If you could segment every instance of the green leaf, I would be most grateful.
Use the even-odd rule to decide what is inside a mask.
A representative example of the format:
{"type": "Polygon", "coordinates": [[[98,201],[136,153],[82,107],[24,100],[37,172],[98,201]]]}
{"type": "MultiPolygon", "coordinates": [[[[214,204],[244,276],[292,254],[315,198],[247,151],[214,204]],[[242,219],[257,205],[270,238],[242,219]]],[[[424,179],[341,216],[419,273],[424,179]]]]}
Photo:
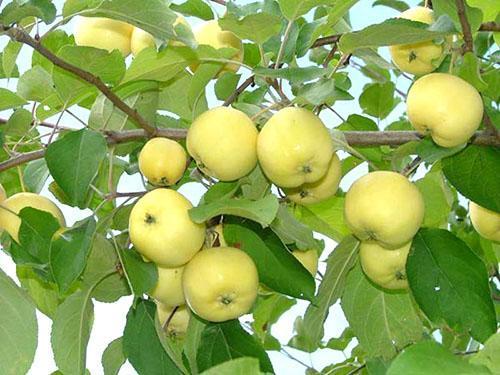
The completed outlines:
{"type": "Polygon", "coordinates": [[[440,374],[445,375],[468,374],[473,375],[490,374],[484,367],[476,366],[469,364],[464,360],[459,357],[454,355],[439,344],[433,341],[424,341],[413,345],[404,350],[392,363],[387,371],[387,375],[414,374],[440,374]]]}
{"type": "Polygon", "coordinates": [[[197,364],[196,359],[197,351],[201,338],[203,332],[206,325],[206,322],[202,320],[194,314],[191,314],[189,321],[187,330],[184,341],[184,348],[183,352],[189,364],[189,368],[194,375],[199,373],[197,364]]]}
{"type": "Polygon", "coordinates": [[[158,278],[158,273],[157,266],[151,262],[145,262],[141,256],[134,250],[130,250],[126,250],[120,251],[122,259],[122,263],[125,274],[128,280],[133,293],[137,296],[140,296],[145,293],[150,292],[157,282],[158,278]]]}
{"type": "Polygon", "coordinates": [[[277,215],[273,222],[271,224],[271,228],[281,239],[286,245],[294,244],[300,249],[304,250],[315,249],[319,247],[313,236],[313,233],[311,229],[296,219],[291,210],[285,205],[280,205],[277,215]]]}
{"type": "Polygon", "coordinates": [[[236,89],[241,76],[240,74],[236,74],[232,72],[226,72],[220,76],[220,78],[216,81],[215,88],[215,92],[217,99],[222,100],[226,100],[233,92],[236,89]]]}
{"type": "Polygon", "coordinates": [[[222,29],[231,31],[241,39],[248,39],[258,44],[262,44],[275,35],[279,34],[281,27],[280,17],[269,13],[261,12],[248,15],[240,19],[229,13],[219,20],[219,23],[222,29]]]}
{"type": "Polygon", "coordinates": [[[258,269],[260,281],[275,291],[298,298],[313,300],[315,288],[314,280],[308,272],[283,244],[279,238],[269,229],[261,229],[258,224],[248,221],[239,221],[233,220],[224,224],[224,238],[229,245],[239,248],[247,253],[254,261],[258,269]]]}
{"type": "Polygon", "coordinates": [[[16,72],[18,73],[16,62],[18,58],[19,53],[23,45],[22,43],[16,42],[11,40],[5,47],[3,51],[2,66],[5,78],[13,78],[16,72]]]}
{"type": "Polygon", "coordinates": [[[0,350],[0,373],[7,375],[16,375],[22,373],[27,373],[31,366],[34,359],[37,346],[38,327],[35,312],[35,306],[24,291],[20,288],[0,269],[0,313],[0,341],[2,344],[2,350],[0,350]]]}
{"type": "Polygon", "coordinates": [[[120,369],[125,362],[126,358],[123,353],[123,336],[112,341],[107,347],[103,353],[102,360],[102,364],[104,372],[104,375],[118,375],[120,369]]]}
{"type": "Polygon", "coordinates": [[[9,77],[8,77],[4,71],[3,64],[3,54],[4,53],[0,52],[0,78],[18,78],[19,76],[19,70],[17,65],[14,65],[12,69],[13,69],[9,77]]]}
{"type": "MultiPolygon", "coordinates": [[[[455,0],[436,0],[435,3],[433,1],[433,9],[435,17],[438,18],[444,15],[448,16],[451,19],[457,30],[462,30],[461,24],[458,14],[455,0]]],[[[468,2],[464,2],[466,17],[469,24],[470,24],[471,30],[474,34],[478,30],[483,18],[482,12],[476,8],[471,8],[468,4],[468,2]]]]}
{"type": "Polygon", "coordinates": [[[433,142],[430,137],[427,137],[417,143],[415,151],[421,159],[428,163],[433,163],[444,158],[455,154],[461,151],[467,145],[462,145],[450,148],[446,147],[442,147],[433,142]]]}
{"type": "Polygon", "coordinates": [[[444,180],[441,171],[430,171],[423,178],[415,182],[415,184],[421,192],[424,199],[425,209],[424,220],[422,224],[423,227],[439,227],[447,224],[452,205],[454,201],[454,197],[449,187],[444,180]]]}
{"type": "Polygon", "coordinates": [[[187,94],[188,96],[188,104],[190,109],[192,110],[198,106],[198,102],[205,97],[205,91],[207,86],[212,79],[220,72],[222,65],[219,63],[205,63],[198,67],[192,78],[187,94]]]}
{"type": "Polygon", "coordinates": [[[332,0],[278,0],[281,10],[283,14],[288,20],[292,21],[299,17],[308,13],[311,9],[320,5],[330,5],[332,0]]]}
{"type": "Polygon", "coordinates": [[[36,193],[40,193],[44,186],[49,176],[48,168],[44,159],[38,159],[40,160],[35,160],[27,164],[23,175],[24,183],[28,191],[36,193]]]}
{"type": "Polygon", "coordinates": [[[484,263],[464,242],[448,231],[440,229],[421,229],[414,238],[407,262],[407,276],[412,293],[420,307],[431,321],[438,323],[444,321],[453,329],[460,332],[470,333],[472,337],[478,341],[483,342],[496,331],[496,318],[488,284],[488,275],[484,263]]]}
{"type": "Polygon", "coordinates": [[[500,363],[498,360],[498,353],[500,353],[500,333],[497,333],[492,336],[484,343],[484,347],[477,354],[473,355],[470,359],[470,363],[476,365],[481,365],[485,366],[490,370],[492,374],[500,373],[500,363]]]}
{"type": "Polygon", "coordinates": [[[85,129],[77,131],[71,132],[60,139],[50,144],[47,148],[45,159],[51,175],[67,196],[71,204],[85,209],[86,203],[86,199],[90,184],[97,174],[99,167],[107,152],[107,146],[105,138],[99,133],[85,129]]]}
{"type": "Polygon", "coordinates": [[[266,372],[274,373],[272,365],[267,354],[254,338],[243,329],[237,320],[233,320],[217,324],[211,323],[207,325],[203,331],[197,354],[197,362],[199,370],[203,371],[215,366],[233,359],[244,357],[251,357],[259,360],[261,371],[266,372]]]}
{"type": "Polygon", "coordinates": [[[273,195],[267,195],[266,197],[255,201],[243,198],[236,199],[226,198],[219,200],[193,208],[188,212],[192,220],[197,223],[202,223],[216,216],[224,214],[237,216],[250,219],[259,223],[264,227],[269,226],[276,216],[279,208],[279,204],[277,198],[273,195]]]}
{"type": "Polygon", "coordinates": [[[249,357],[243,357],[228,361],[204,371],[201,375],[236,375],[234,374],[243,375],[257,375],[261,374],[259,367],[259,363],[257,359],[249,357]]]}
{"type": "Polygon", "coordinates": [[[209,5],[201,0],[189,0],[179,5],[175,4],[171,4],[170,8],[174,11],[181,13],[188,16],[193,16],[207,21],[213,19],[214,17],[212,10],[209,5]]]}
{"type": "Polygon", "coordinates": [[[88,256],[90,252],[96,229],[96,222],[92,216],[78,225],[63,232],[55,236],[51,243],[50,252],[50,270],[55,281],[58,286],[60,294],[66,293],[72,285],[80,276],[85,268],[88,256]]]}
{"type": "Polygon", "coordinates": [[[487,208],[496,212],[500,212],[500,178],[500,149],[493,147],[483,147],[470,145],[462,151],[441,161],[444,174],[450,183],[463,195],[481,206],[487,208]]]}
{"type": "Polygon", "coordinates": [[[0,88],[0,111],[2,111],[8,109],[19,107],[24,105],[28,103],[21,97],[7,89],[3,88],[0,88]]]}
{"type": "Polygon", "coordinates": [[[292,345],[297,348],[309,352],[314,352],[319,346],[324,335],[324,323],[328,316],[330,307],[341,297],[345,287],[347,275],[354,265],[357,257],[360,242],[350,235],[344,239],[335,249],[328,258],[326,272],[319,287],[315,305],[309,305],[302,321],[303,335],[297,335],[292,340],[292,345]]]}
{"type": "Polygon", "coordinates": [[[53,82],[52,77],[43,67],[37,65],[23,73],[19,79],[17,86],[17,93],[26,100],[31,100],[41,102],[51,95],[56,93],[53,82]]]}
{"type": "Polygon", "coordinates": [[[123,350],[126,357],[138,373],[146,375],[173,375],[181,373],[167,354],[164,349],[157,334],[155,326],[155,320],[156,306],[152,301],[140,300],[134,309],[133,305],[128,314],[123,339],[123,350]]]}
{"type": "Polygon", "coordinates": [[[0,15],[0,20],[5,26],[13,23],[17,23],[26,18],[31,16],[39,18],[47,24],[49,24],[53,22],[56,16],[56,8],[51,0],[26,0],[22,1],[13,1],[5,6],[0,15]]]}
{"type": "Polygon", "coordinates": [[[448,24],[435,24],[440,27],[438,29],[423,23],[398,18],[396,19],[389,19],[379,24],[371,25],[359,31],[351,32],[343,35],[340,40],[339,47],[346,53],[352,52],[356,49],[366,47],[375,47],[414,43],[426,41],[446,36],[456,31],[448,24]]]}
{"type": "MultiPolygon", "coordinates": [[[[53,53],[57,55],[57,54],[61,48],[67,45],[73,45],[75,44],[73,36],[69,36],[64,30],[56,29],[45,34],[41,37],[40,42],[42,46],[43,46],[53,53]]],[[[32,67],[39,66],[46,70],[50,75],[53,71],[53,63],[36,51],[33,51],[32,60],[32,67]]]]}
{"type": "Polygon", "coordinates": [[[398,0],[376,0],[372,5],[373,7],[378,6],[386,6],[396,10],[400,12],[402,12],[410,8],[409,7],[404,1],[398,0]]]}
{"type": "Polygon", "coordinates": [[[76,292],[66,299],[58,308],[53,320],[51,342],[55,361],[60,371],[67,375],[84,375],[86,368],[86,361],[87,347],[92,328],[94,313],[93,303],[90,297],[91,289],[76,292]]]}
{"type": "Polygon", "coordinates": [[[270,78],[280,78],[284,79],[288,81],[293,85],[311,81],[318,78],[326,76],[331,70],[326,68],[323,68],[315,66],[311,66],[307,67],[290,67],[277,69],[273,69],[260,67],[255,68],[254,73],[259,76],[270,78]]]}
{"type": "Polygon", "coordinates": [[[405,292],[386,292],[372,284],[364,274],[359,263],[349,273],[341,300],[342,308],[350,325],[357,337],[362,349],[371,357],[379,356],[388,359],[396,355],[398,351],[410,344],[421,339],[423,330],[422,323],[416,312],[409,294],[405,292]]]}
{"type": "Polygon", "coordinates": [[[370,115],[384,120],[392,111],[399,102],[399,100],[394,97],[395,89],[395,84],[392,82],[388,82],[384,83],[375,83],[367,85],[359,98],[360,105],[364,112],[370,115]]]}
{"type": "Polygon", "coordinates": [[[16,273],[21,285],[27,292],[31,298],[35,303],[38,310],[50,318],[53,318],[57,308],[62,301],[59,297],[57,290],[57,287],[54,283],[48,282],[41,278],[37,272],[35,272],[33,268],[26,266],[17,266],[16,273]]]}
{"type": "Polygon", "coordinates": [[[33,120],[31,112],[30,112],[23,108],[21,108],[14,111],[7,122],[2,128],[4,134],[10,136],[21,137],[29,133],[33,120]]]}
{"type": "Polygon", "coordinates": [[[304,103],[314,105],[320,105],[325,103],[333,99],[336,91],[335,82],[331,79],[323,78],[315,82],[306,84],[299,89],[296,100],[300,103],[304,103]]]}
{"type": "Polygon", "coordinates": [[[478,91],[483,92],[485,91],[488,85],[483,79],[480,72],[481,64],[478,58],[471,52],[467,52],[463,57],[463,61],[459,68],[458,75],[459,76],[468,82],[478,90],[478,91]]]}

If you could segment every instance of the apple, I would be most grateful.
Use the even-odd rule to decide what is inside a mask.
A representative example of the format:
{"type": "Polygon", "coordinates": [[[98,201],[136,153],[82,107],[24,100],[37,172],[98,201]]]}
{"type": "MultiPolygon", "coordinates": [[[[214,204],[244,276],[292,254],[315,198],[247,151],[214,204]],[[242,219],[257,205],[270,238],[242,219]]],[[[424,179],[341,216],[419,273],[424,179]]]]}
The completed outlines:
{"type": "MultiPolygon", "coordinates": [[[[401,71],[416,75],[423,75],[432,72],[439,66],[443,59],[444,55],[444,43],[440,44],[435,43],[432,39],[428,41],[408,44],[393,45],[389,47],[390,54],[394,63],[401,71]]],[[[416,21],[428,24],[434,23],[434,14],[432,10],[425,7],[419,6],[405,11],[400,14],[400,18],[416,21]]]]}
{"type": "MultiPolygon", "coordinates": [[[[244,50],[242,42],[232,31],[223,31],[216,20],[212,20],[205,23],[193,33],[198,44],[203,45],[208,45],[216,49],[225,48],[233,48],[237,50],[234,55],[230,60],[236,61],[240,63],[243,61],[244,50]]],[[[240,69],[240,64],[234,64],[228,63],[221,69],[221,73],[225,71],[232,72],[236,72],[240,69]]],[[[190,70],[196,71],[198,65],[194,63],[190,70]]]]}
{"type": "Polygon", "coordinates": [[[318,268],[318,254],[315,249],[305,250],[306,251],[298,250],[294,250],[292,253],[297,260],[310,272],[312,276],[316,275],[318,268]]]}
{"type": "Polygon", "coordinates": [[[7,194],[2,184],[0,184],[0,203],[6,200],[7,198],[7,194]]]}
{"type": "Polygon", "coordinates": [[[363,241],[374,240],[384,247],[391,249],[397,249],[409,242],[417,232],[422,223],[424,216],[424,200],[417,187],[401,174],[389,171],[376,171],[363,176],[353,183],[345,197],[344,214],[346,223],[356,237],[363,241]]]}
{"type": "Polygon", "coordinates": [[[469,212],[471,221],[473,226],[478,233],[483,237],[492,241],[500,242],[500,213],[482,207],[475,203],[471,201],[469,205],[469,212]]]}
{"type": "Polygon", "coordinates": [[[184,269],[183,265],[182,267],[170,268],[158,267],[158,280],[156,286],[149,295],[164,305],[169,306],[178,306],[184,304],[185,302],[184,294],[182,288],[182,276],[184,269]]]}
{"type": "Polygon", "coordinates": [[[256,300],[259,284],[257,269],[253,261],[244,251],[230,247],[215,247],[198,252],[186,266],[183,275],[183,288],[186,301],[191,310],[203,319],[213,322],[220,322],[235,319],[249,312],[256,300]]]}
{"type": "Polygon", "coordinates": [[[296,203],[304,205],[318,203],[327,199],[336,194],[342,175],[341,165],[340,160],[336,154],[334,153],[326,173],[322,178],[315,182],[311,183],[307,183],[295,188],[288,189],[284,189],[285,193],[290,200],[296,203]]]}
{"type": "Polygon", "coordinates": [[[130,214],[129,225],[130,240],[140,254],[161,267],[174,268],[185,264],[198,252],[204,243],[205,235],[205,225],[194,223],[190,218],[188,212],[192,207],[191,203],[182,195],[176,191],[164,188],[160,188],[149,192],[137,201],[130,214]]]}
{"type": "Polygon", "coordinates": [[[87,46],[107,50],[110,52],[117,49],[121,52],[124,57],[128,56],[131,51],[131,39],[133,30],[133,26],[123,22],[112,19],[99,17],[79,17],[79,19],[74,34],[76,44],[80,46],[87,46]]]}
{"type": "Polygon", "coordinates": [[[200,115],[192,124],[188,131],[186,143],[188,151],[196,162],[199,169],[208,175],[223,181],[229,181],[236,180],[250,173],[257,166],[257,142],[258,132],[253,122],[244,112],[228,107],[218,107],[209,110],[200,115]]]}
{"type": "Polygon", "coordinates": [[[284,188],[294,188],[304,184],[316,182],[326,175],[334,151],[332,139],[328,130],[320,119],[310,111],[302,108],[292,107],[287,107],[274,114],[263,127],[258,137],[257,150],[258,158],[263,171],[270,180],[277,185],[284,188]]]}
{"type": "Polygon", "coordinates": [[[157,302],[157,313],[158,319],[164,330],[170,338],[182,338],[187,330],[190,318],[190,313],[185,305],[177,306],[178,307],[167,306],[157,302]]]}
{"type": "Polygon", "coordinates": [[[464,80],[454,75],[443,73],[433,73],[418,79],[410,88],[407,99],[407,110],[409,119],[414,128],[423,135],[429,133],[436,144],[445,147],[454,147],[466,143],[479,127],[483,116],[483,103],[480,95],[474,87],[464,80]]]}
{"type": "Polygon", "coordinates": [[[139,156],[139,169],[144,176],[152,184],[158,186],[166,186],[176,184],[182,177],[187,165],[187,156],[183,147],[175,141],[165,138],[153,138],[146,143],[142,149],[139,156]]]}
{"type": "Polygon", "coordinates": [[[0,228],[2,228],[17,242],[19,242],[18,234],[21,223],[21,219],[16,215],[24,208],[29,207],[52,214],[62,227],[65,227],[65,219],[60,209],[50,199],[34,193],[24,192],[15,194],[0,203],[0,228]]]}
{"type": "Polygon", "coordinates": [[[373,241],[363,241],[360,245],[360,260],[362,268],[366,275],[371,281],[380,286],[387,289],[406,289],[408,285],[406,274],[406,262],[411,245],[411,241],[399,248],[391,250],[385,248],[373,241]]]}

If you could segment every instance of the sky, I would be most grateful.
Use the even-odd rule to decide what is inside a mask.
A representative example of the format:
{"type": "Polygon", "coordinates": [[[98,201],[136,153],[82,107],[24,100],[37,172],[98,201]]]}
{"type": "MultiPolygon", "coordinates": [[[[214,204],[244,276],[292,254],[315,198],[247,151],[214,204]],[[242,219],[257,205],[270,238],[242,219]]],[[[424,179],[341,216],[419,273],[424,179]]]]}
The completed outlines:
{"type": "MultiPolygon", "coordinates": [[[[127,311],[131,303],[131,297],[125,297],[113,304],[95,303],[95,319],[88,349],[87,366],[93,375],[102,374],[101,357],[108,343],[122,335],[127,311]]],[[[33,375],[49,374],[57,369],[50,348],[50,333],[51,321],[41,313],[37,312],[39,320],[39,342],[34,364],[28,374],[33,375]]],[[[372,8],[373,0],[361,0],[351,9],[351,20],[354,31],[371,24],[378,23],[388,18],[396,16],[397,12],[389,8],[380,6],[372,8]]],[[[347,358],[343,352],[326,349],[310,354],[287,348],[289,353],[301,361],[319,370],[332,363],[342,361],[347,358]]],[[[300,302],[284,315],[273,327],[272,334],[284,344],[293,336],[293,324],[296,317],[303,314],[308,304],[300,302]]],[[[277,374],[297,375],[304,374],[305,368],[297,362],[277,352],[269,352],[277,374]]],[[[325,339],[339,336],[347,324],[338,302],[331,308],[329,317],[325,326],[325,339]]],[[[197,204],[205,190],[198,184],[190,182],[179,189],[193,204],[197,204]]],[[[118,191],[139,191],[144,188],[138,175],[132,176],[125,175],[120,181],[118,191]]],[[[363,75],[350,67],[350,78],[353,84],[350,93],[357,99],[361,93],[364,85],[369,82],[363,75]]],[[[348,102],[338,102],[335,106],[336,111],[344,118],[354,113],[362,114],[356,100],[348,102]]],[[[61,207],[69,225],[89,215],[90,211],[82,211],[66,206],[61,207]]],[[[360,166],[344,177],[340,185],[344,191],[348,189],[352,182],[367,172],[366,166],[360,166]]],[[[30,68],[32,50],[24,46],[18,60],[21,73],[30,68]]],[[[0,251],[0,267],[10,276],[15,279],[15,266],[8,256],[0,251]]],[[[328,127],[334,127],[340,124],[342,120],[323,110],[322,119],[328,127]]],[[[381,128],[389,124],[404,112],[404,105],[400,104],[389,117],[380,123],[381,128]]],[[[336,244],[322,235],[316,236],[325,240],[326,246],[321,259],[324,261],[336,244]]],[[[213,94],[212,87],[208,87],[208,100],[210,108],[220,105],[213,94]]],[[[15,89],[18,80],[13,79],[9,81],[0,79],[0,87],[15,89]]],[[[130,365],[126,364],[120,371],[120,375],[131,375],[136,373],[130,365]]],[[[78,124],[71,116],[64,115],[61,122],[66,125],[74,126],[78,124]]],[[[408,80],[396,81],[398,88],[405,92],[408,88],[408,80]]],[[[202,21],[189,17],[188,20],[195,29],[202,21]]],[[[224,8],[218,5],[211,4],[216,12],[221,16],[224,8]]],[[[0,40],[0,49],[4,47],[8,40],[4,35],[0,40]]],[[[85,112],[75,108],[74,113],[86,119],[85,112]]],[[[71,22],[63,28],[70,33],[75,23],[71,22]]],[[[63,0],[54,0],[58,10],[62,8],[63,0]]],[[[387,49],[381,49],[380,53],[388,59],[387,49]]],[[[235,2],[242,5],[253,1],[240,0],[235,2]]],[[[319,269],[324,272],[325,264],[321,261],[319,269]]],[[[418,3],[414,0],[406,1],[412,6],[418,3]]],[[[0,113],[0,117],[8,117],[9,112],[0,113]]],[[[46,187],[42,194],[51,196],[46,187]]],[[[345,153],[340,153],[341,158],[346,157],[345,153]]],[[[48,120],[56,121],[56,118],[48,120]]],[[[352,343],[348,350],[352,348],[352,343]]]]}

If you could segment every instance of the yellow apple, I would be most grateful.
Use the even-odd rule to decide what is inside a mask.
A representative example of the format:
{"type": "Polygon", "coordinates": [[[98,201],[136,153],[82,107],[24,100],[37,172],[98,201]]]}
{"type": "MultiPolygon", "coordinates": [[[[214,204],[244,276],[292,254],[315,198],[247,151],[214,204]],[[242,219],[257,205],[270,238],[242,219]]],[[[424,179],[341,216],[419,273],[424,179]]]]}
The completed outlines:
{"type": "Polygon", "coordinates": [[[333,154],[333,142],[328,130],[320,119],[310,111],[302,108],[289,107],[279,111],[270,118],[264,126],[259,134],[257,146],[258,159],[264,172],[269,179],[277,185],[284,188],[294,188],[306,183],[313,183],[325,176],[333,154]]]}
{"type": "MultiPolygon", "coordinates": [[[[244,50],[242,41],[233,33],[230,31],[223,31],[216,20],[212,20],[205,23],[198,29],[194,33],[195,40],[201,45],[208,45],[216,49],[225,48],[233,48],[238,50],[230,60],[236,61],[241,63],[243,60],[244,50]]],[[[221,71],[238,72],[240,65],[228,63],[224,65],[221,71]]],[[[194,71],[196,70],[198,65],[194,65],[190,67],[194,71]]]]}
{"type": "Polygon", "coordinates": [[[52,214],[63,228],[65,225],[65,219],[60,209],[50,199],[34,193],[24,192],[15,194],[3,201],[0,205],[0,228],[4,228],[16,242],[19,242],[18,234],[21,223],[21,219],[16,215],[24,208],[29,207],[52,214]]]}
{"type": "Polygon", "coordinates": [[[146,143],[142,149],[139,156],[139,167],[141,172],[148,180],[152,184],[158,186],[166,186],[176,184],[182,177],[187,165],[187,156],[185,150],[178,142],[165,138],[153,138],[146,143]]]}
{"type": "Polygon", "coordinates": [[[94,17],[80,17],[77,24],[74,34],[76,44],[80,46],[87,46],[107,50],[110,52],[117,49],[121,52],[124,57],[130,54],[132,32],[134,27],[127,23],[108,18],[94,17]]]}
{"type": "Polygon", "coordinates": [[[178,306],[174,313],[175,307],[164,305],[160,303],[157,303],[157,311],[158,319],[168,336],[174,338],[178,338],[183,337],[187,330],[190,318],[190,313],[185,305],[178,306]]]}
{"type": "Polygon", "coordinates": [[[376,171],[359,178],[351,187],[345,197],[344,215],[346,223],[353,233],[362,241],[374,240],[384,247],[394,249],[402,246],[411,240],[418,230],[423,220],[424,214],[424,200],[417,187],[401,174],[388,171],[376,171]]]}
{"type": "Polygon", "coordinates": [[[218,322],[234,319],[249,312],[253,305],[257,296],[259,281],[257,269],[252,259],[244,251],[231,247],[215,247],[198,252],[186,266],[183,275],[183,286],[185,298],[191,310],[202,318],[209,321],[218,322]]]}
{"type": "Polygon", "coordinates": [[[170,268],[158,267],[158,280],[156,285],[150,295],[158,301],[167,306],[178,306],[184,304],[185,302],[184,294],[182,288],[182,276],[184,269],[183,265],[182,267],[170,268]]]}
{"type": "Polygon", "coordinates": [[[200,249],[204,242],[205,236],[205,225],[194,223],[190,218],[188,212],[193,206],[186,198],[176,191],[170,189],[160,188],[148,193],[138,200],[131,212],[129,222],[129,232],[131,241],[137,251],[151,261],[162,267],[178,267],[188,262],[200,249]]]}
{"type": "Polygon", "coordinates": [[[473,226],[478,233],[483,237],[492,241],[500,242],[500,213],[492,211],[481,206],[471,201],[469,205],[469,212],[471,221],[473,226]]]}
{"type": "Polygon", "coordinates": [[[0,184],[0,203],[7,199],[7,194],[2,184],[0,184]]]}
{"type": "Polygon", "coordinates": [[[284,189],[284,191],[290,200],[296,203],[306,205],[320,202],[329,198],[336,194],[342,175],[341,165],[340,160],[336,154],[334,153],[326,173],[321,179],[315,182],[304,184],[296,188],[284,189]]]}
{"type": "Polygon", "coordinates": [[[257,153],[256,149],[258,132],[253,122],[244,112],[228,107],[217,107],[203,113],[194,121],[188,131],[187,138],[187,148],[189,153],[197,163],[199,169],[208,175],[223,181],[235,180],[245,176],[254,169],[257,163],[257,153]]]}
{"type": "MultiPolygon", "coordinates": [[[[444,49],[443,44],[437,44],[432,40],[408,44],[393,45],[389,47],[390,52],[393,62],[401,71],[416,75],[423,75],[434,71],[440,64],[444,56],[444,49]]],[[[428,8],[419,6],[405,11],[399,17],[428,24],[434,23],[434,15],[432,10],[428,8]]]]}
{"type": "Polygon", "coordinates": [[[363,241],[360,246],[360,259],[361,265],[367,277],[376,284],[387,289],[406,289],[408,285],[406,274],[406,262],[411,245],[411,241],[399,248],[391,250],[386,249],[373,241],[363,241]]]}
{"type": "Polygon", "coordinates": [[[483,116],[483,103],[481,97],[475,88],[467,82],[459,77],[444,73],[433,73],[418,79],[411,87],[407,99],[407,110],[409,119],[414,128],[423,135],[429,133],[436,144],[445,147],[454,147],[466,143],[479,127],[483,116]]]}
{"type": "Polygon", "coordinates": [[[314,276],[316,275],[318,268],[318,252],[314,249],[304,251],[298,250],[294,250],[292,253],[299,262],[314,276]]]}

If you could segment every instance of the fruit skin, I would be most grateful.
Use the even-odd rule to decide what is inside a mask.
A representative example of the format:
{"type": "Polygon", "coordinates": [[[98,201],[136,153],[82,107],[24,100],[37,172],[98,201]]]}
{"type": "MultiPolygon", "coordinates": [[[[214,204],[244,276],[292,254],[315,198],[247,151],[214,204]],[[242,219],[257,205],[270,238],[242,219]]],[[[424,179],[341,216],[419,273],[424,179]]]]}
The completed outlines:
{"type": "Polygon", "coordinates": [[[345,197],[344,215],[346,223],[353,233],[362,241],[375,240],[382,246],[389,249],[396,249],[409,242],[419,229],[424,217],[424,200],[417,187],[405,177],[397,173],[388,171],[376,171],[359,178],[351,187],[345,197]]]}
{"type": "MultiPolygon", "coordinates": [[[[195,40],[201,45],[208,45],[216,49],[225,48],[234,48],[238,50],[231,59],[241,63],[243,60],[244,52],[243,43],[235,34],[230,31],[223,31],[216,20],[212,20],[205,23],[198,29],[194,33],[195,40]]],[[[241,65],[228,63],[223,66],[221,73],[226,71],[236,73],[241,65]]],[[[196,71],[198,65],[191,66],[191,70],[196,71]]]]}
{"type": "Polygon", "coordinates": [[[257,142],[258,132],[253,122],[244,112],[228,107],[217,107],[205,112],[196,118],[189,129],[186,142],[188,151],[203,172],[222,181],[231,181],[243,177],[252,171],[257,166],[257,142]]]}
{"type": "Polygon", "coordinates": [[[216,322],[220,322],[236,318],[249,312],[253,305],[257,296],[259,284],[257,269],[252,259],[244,251],[231,247],[216,247],[201,251],[186,265],[183,276],[183,287],[186,300],[191,310],[205,320],[216,322]]]}
{"type": "Polygon", "coordinates": [[[0,228],[4,228],[16,242],[19,242],[18,234],[21,223],[21,219],[19,217],[8,211],[9,210],[18,214],[24,207],[31,207],[52,214],[63,228],[65,225],[65,220],[63,214],[56,204],[49,199],[34,193],[24,192],[15,194],[8,198],[0,204],[0,228]],[[2,209],[3,206],[7,209],[2,209]]]}
{"type": "Polygon", "coordinates": [[[298,250],[294,250],[292,253],[297,260],[310,272],[312,276],[316,275],[318,268],[318,252],[314,249],[304,251],[298,250]]]}
{"type": "Polygon", "coordinates": [[[500,242],[500,213],[492,211],[481,206],[471,201],[469,205],[469,211],[470,217],[472,224],[475,229],[481,236],[485,238],[493,241],[500,242]]]}
{"type": "Polygon", "coordinates": [[[338,188],[342,176],[341,163],[337,155],[334,153],[326,173],[321,179],[313,183],[306,183],[296,188],[288,189],[284,189],[285,193],[290,200],[296,203],[305,205],[317,203],[321,202],[335,195],[338,188]]]}
{"type": "Polygon", "coordinates": [[[159,188],[148,193],[138,200],[131,212],[129,222],[129,231],[131,242],[139,253],[159,266],[169,268],[178,267],[188,262],[199,250],[204,243],[205,235],[205,225],[195,223],[189,218],[188,210],[192,208],[191,203],[179,193],[171,189],[159,188]]]}
{"type": "Polygon", "coordinates": [[[0,184],[0,203],[6,200],[7,198],[7,194],[3,186],[3,185],[0,184]]]}
{"type": "Polygon", "coordinates": [[[80,17],[77,24],[74,34],[76,44],[80,46],[87,46],[107,50],[110,52],[117,49],[121,52],[124,57],[128,56],[131,51],[131,41],[133,26],[123,22],[112,19],[99,17],[80,17]]]}
{"type": "Polygon", "coordinates": [[[158,267],[158,281],[155,287],[150,294],[151,296],[164,305],[173,307],[185,304],[185,300],[182,285],[182,275],[185,267],[168,268],[158,267]]]}
{"type": "MultiPolygon", "coordinates": [[[[439,65],[444,55],[444,50],[443,45],[436,44],[431,40],[417,43],[394,45],[389,47],[390,54],[394,63],[401,71],[416,75],[422,75],[427,74],[435,70],[439,65]]],[[[402,18],[424,23],[431,24],[434,20],[434,15],[432,10],[428,8],[419,6],[405,11],[399,15],[402,18]]]]}
{"type": "Polygon", "coordinates": [[[175,184],[181,179],[185,171],[187,163],[187,155],[183,147],[175,141],[165,138],[153,138],[146,143],[142,149],[139,156],[139,168],[141,172],[148,180],[152,184],[158,186],[166,186],[175,184]]]}
{"type": "Polygon", "coordinates": [[[443,147],[453,147],[465,144],[479,127],[483,116],[483,103],[481,97],[475,88],[463,79],[446,73],[433,73],[418,79],[410,88],[407,99],[407,110],[409,119],[415,129],[420,133],[425,135],[429,132],[435,143],[443,147]]]}
{"type": "MultiPolygon", "coordinates": [[[[178,307],[168,324],[169,325],[164,327],[165,332],[172,338],[179,338],[183,337],[187,330],[190,318],[190,313],[186,306],[184,305],[178,307]]],[[[160,324],[164,326],[172,313],[175,307],[167,306],[157,302],[157,313],[160,324]]]]}
{"type": "Polygon", "coordinates": [[[363,241],[360,245],[360,259],[361,265],[367,277],[376,284],[387,289],[404,289],[408,288],[408,284],[406,276],[406,262],[411,245],[411,241],[399,248],[394,250],[388,250],[373,241],[363,241]]]}
{"type": "Polygon", "coordinates": [[[264,172],[269,179],[277,185],[284,188],[294,188],[306,183],[313,183],[321,179],[326,173],[333,154],[333,142],[328,130],[320,119],[309,110],[293,107],[289,107],[279,111],[270,118],[264,126],[259,134],[257,146],[258,159],[264,172]]]}
{"type": "Polygon", "coordinates": [[[135,58],[142,50],[147,48],[156,47],[155,39],[151,34],[135,26],[131,35],[131,52],[135,58]]]}

